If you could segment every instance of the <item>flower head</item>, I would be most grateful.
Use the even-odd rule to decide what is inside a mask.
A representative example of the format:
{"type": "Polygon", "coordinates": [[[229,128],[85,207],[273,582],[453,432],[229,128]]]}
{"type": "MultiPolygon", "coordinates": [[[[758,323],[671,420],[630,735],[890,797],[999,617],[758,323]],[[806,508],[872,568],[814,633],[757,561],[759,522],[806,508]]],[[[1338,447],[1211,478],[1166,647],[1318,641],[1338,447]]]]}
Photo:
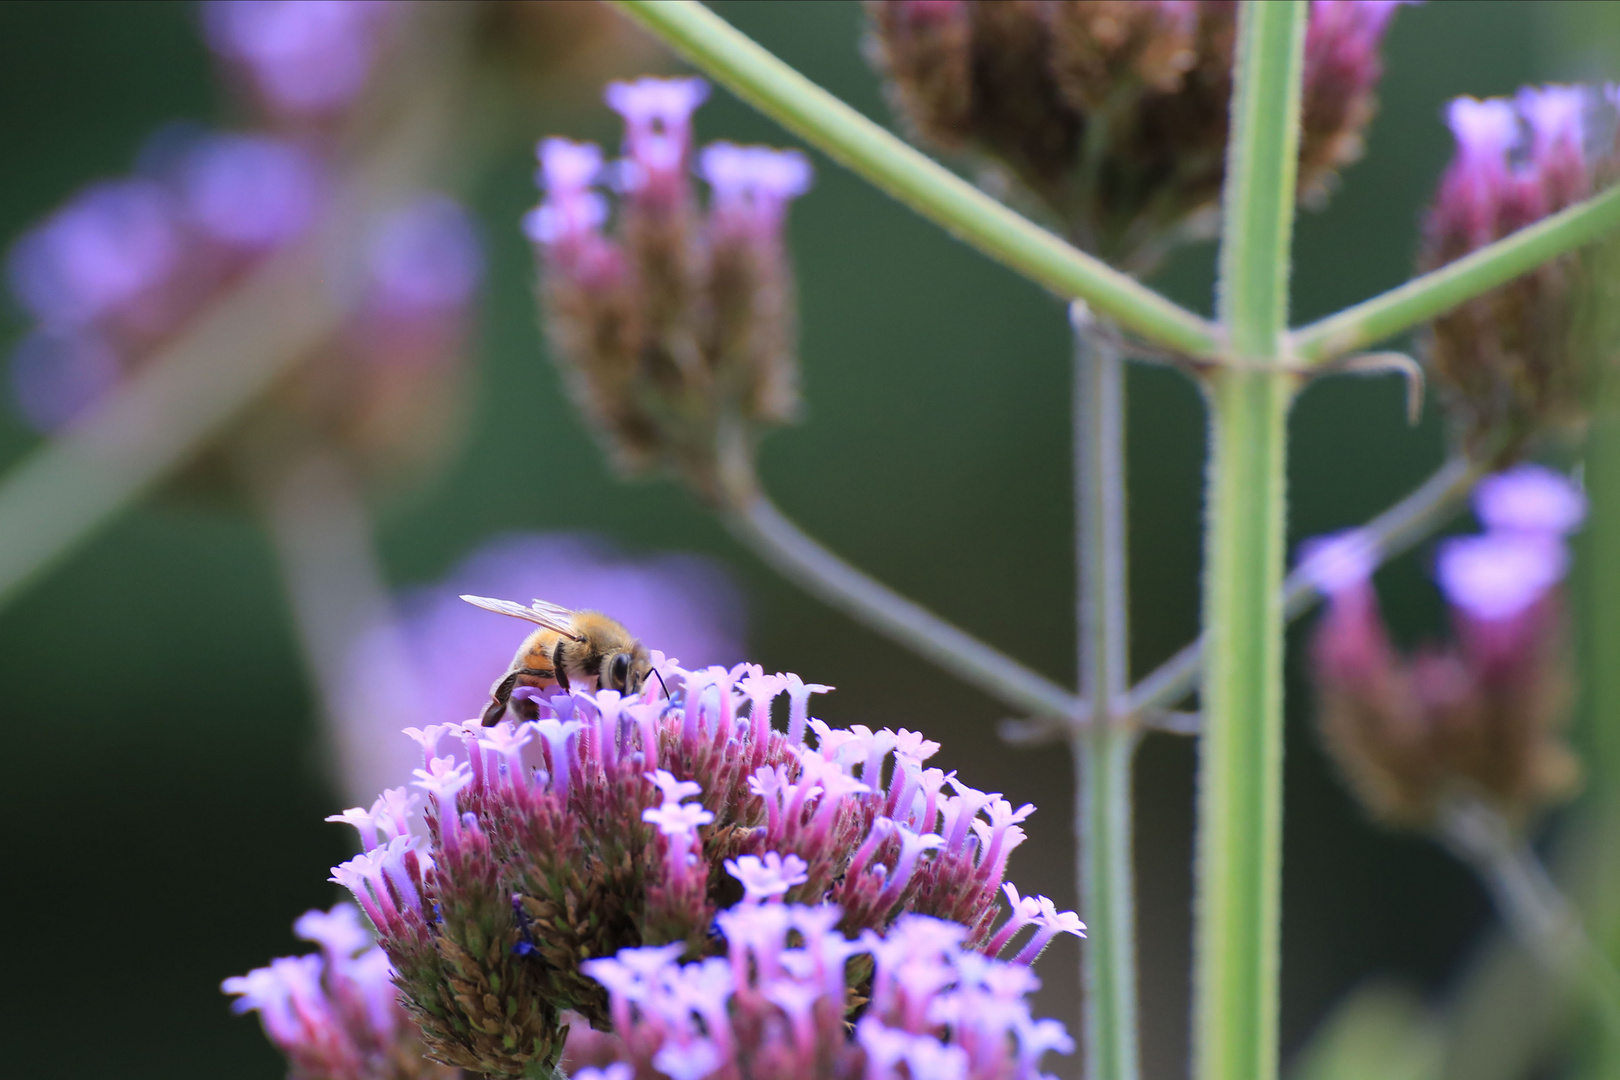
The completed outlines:
{"type": "Polygon", "coordinates": [[[729,497],[721,482],[736,471],[720,462],[720,442],[727,453],[750,453],[759,432],[795,417],[798,403],[793,286],[783,236],[787,204],[810,186],[810,165],[799,152],[717,143],[697,155],[698,170],[711,187],[708,214],[702,215],[692,181],[691,116],[708,92],[701,79],[644,79],[610,84],[606,97],[625,122],[622,159],[604,168],[597,147],[549,138],[540,144],[542,203],[525,218],[525,232],[538,246],[548,330],[572,395],[619,467],[632,473],[659,469],[678,475],[708,499],[729,497]],[[610,206],[598,183],[617,188],[618,214],[611,236],[603,232],[610,206]]]}
{"type": "MultiPolygon", "coordinates": [[[[1581,423],[1601,359],[1613,354],[1613,328],[1584,314],[1604,302],[1594,290],[1602,287],[1591,263],[1602,257],[1601,248],[1567,254],[1436,319],[1425,350],[1459,438],[1476,453],[1510,461],[1539,431],[1581,423]]],[[[1569,86],[1526,87],[1514,99],[1456,99],[1445,115],[1456,141],[1456,153],[1441,179],[1426,218],[1420,268],[1435,269],[1595,193],[1618,162],[1614,138],[1616,107],[1597,89],[1569,86]]]]}
{"type": "Polygon", "coordinates": [[[1315,630],[1311,654],[1319,695],[1319,720],[1325,744],[1370,812],[1393,824],[1429,828],[1446,802],[1459,797],[1483,800],[1512,822],[1522,822],[1536,809],[1569,794],[1576,778],[1575,764],[1560,735],[1569,699],[1559,585],[1569,560],[1563,536],[1578,525],[1585,506],[1569,482],[1546,470],[1523,467],[1486,479],[1475,501],[1487,533],[1447,540],[1435,563],[1439,586],[1452,608],[1456,641],[1401,657],[1388,639],[1369,580],[1371,561],[1355,551],[1356,533],[1322,541],[1305,560],[1321,564],[1316,575],[1329,607],[1315,630]]]}
{"type": "MultiPolygon", "coordinates": [[[[395,817],[410,810],[396,798],[339,816],[359,827],[368,850],[333,870],[371,918],[437,1058],[481,1072],[519,1072],[554,1061],[564,1042],[567,1009],[615,1032],[651,1068],[708,1069],[708,1042],[721,1063],[735,1053],[744,1033],[727,1034],[724,997],[751,977],[737,949],[748,949],[760,979],[789,979],[801,989],[760,987],[761,1008],[782,1009],[800,1047],[813,1047],[841,1025],[848,941],[864,931],[884,932],[914,914],[931,915],[910,933],[948,917],[958,950],[1011,949],[1013,935],[995,933],[1006,855],[1023,836],[1018,825],[1031,811],[958,783],[949,800],[923,794],[914,775],[927,742],[915,734],[815,726],[822,747],[807,749],[770,726],[769,712],[744,714],[761,685],[811,686],[795,676],[768,678],[755,666],[690,670],[654,654],[661,676],[633,697],[552,690],[531,696],[538,719],[486,728],[473,721],[410,734],[424,760],[416,786],[427,793],[426,845],[395,817]],[[638,1015],[672,1035],[655,1046],[637,1031],[638,1015]],[[500,997],[456,990],[460,986],[502,988],[500,997]],[[729,952],[712,936],[716,925],[733,942],[729,952]],[[787,934],[796,926],[801,941],[790,949],[787,934]],[[681,968],[682,956],[710,959],[681,968]]],[[[1055,936],[1080,924],[1038,899],[1037,931],[1014,961],[1025,965],[1055,936]]]]}
{"type": "MultiPolygon", "coordinates": [[[[964,0],[868,0],[875,57],[887,77],[892,103],[921,138],[949,150],[967,150],[987,158],[1062,218],[1083,244],[1100,254],[1138,268],[1151,266],[1178,237],[1209,232],[1224,173],[1237,6],[1224,0],[1072,0],[975,3],[964,0]]],[[[1381,66],[1379,49],[1395,3],[1317,0],[1311,6],[1305,49],[1299,191],[1307,201],[1321,198],[1338,170],[1360,155],[1362,133],[1372,118],[1381,66]]]]}

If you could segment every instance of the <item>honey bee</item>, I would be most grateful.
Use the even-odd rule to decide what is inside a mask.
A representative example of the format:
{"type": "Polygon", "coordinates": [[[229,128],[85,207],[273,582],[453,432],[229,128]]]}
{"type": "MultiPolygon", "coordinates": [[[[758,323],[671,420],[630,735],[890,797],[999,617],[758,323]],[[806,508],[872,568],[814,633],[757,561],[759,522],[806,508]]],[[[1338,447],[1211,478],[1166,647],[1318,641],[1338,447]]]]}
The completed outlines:
{"type": "Polygon", "coordinates": [[[496,724],[507,710],[513,690],[521,685],[542,688],[557,685],[568,691],[576,684],[598,690],[615,690],[627,695],[639,693],[649,673],[654,674],[648,649],[617,621],[596,611],[577,611],[536,599],[529,607],[515,602],[463,594],[461,599],[480,608],[531,622],[540,626],[521,643],[507,672],[491,686],[491,700],[481,716],[484,727],[496,724]]]}

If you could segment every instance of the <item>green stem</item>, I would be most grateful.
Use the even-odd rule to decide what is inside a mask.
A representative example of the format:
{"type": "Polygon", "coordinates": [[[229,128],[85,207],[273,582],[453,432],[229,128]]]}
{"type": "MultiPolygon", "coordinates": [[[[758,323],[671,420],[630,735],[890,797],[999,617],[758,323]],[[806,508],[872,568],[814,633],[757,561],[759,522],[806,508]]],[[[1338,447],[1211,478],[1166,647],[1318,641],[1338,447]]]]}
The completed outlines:
{"type": "Polygon", "coordinates": [[[1200,766],[1194,981],[1194,1077],[1198,1080],[1269,1080],[1276,1075],[1281,853],[1283,604],[1286,416],[1292,386],[1286,372],[1264,370],[1264,361],[1282,361],[1296,172],[1306,4],[1246,0],[1240,8],[1232,133],[1225,190],[1218,307],[1230,349],[1260,366],[1212,372],[1208,389],[1213,409],[1205,572],[1205,640],[1209,642],[1200,766]]]}
{"type": "Polygon", "coordinates": [[[615,0],[619,7],[737,95],[892,196],[976,248],[1067,299],[1083,298],[1094,310],[1155,343],[1200,356],[1212,352],[1217,340],[1211,324],[1014,212],[827,92],[694,0],[615,0]]]}
{"type": "Polygon", "coordinates": [[[1081,692],[1093,703],[1089,721],[1074,737],[1079,886],[1088,939],[1082,953],[1084,1076],[1087,1080],[1135,1080],[1139,1073],[1132,837],[1132,762],[1138,735],[1123,705],[1128,682],[1128,631],[1124,403],[1125,365],[1119,351],[1075,321],[1074,421],[1081,692]]]}
{"type": "Polygon", "coordinates": [[[1558,256],[1577,249],[1620,226],[1620,186],[1564,210],[1455,261],[1382,294],[1292,332],[1293,354],[1303,362],[1316,363],[1367,347],[1423,323],[1558,256]]]}
{"type": "Polygon", "coordinates": [[[815,596],[873,630],[896,641],[960,679],[1013,706],[1040,714],[1075,715],[1086,712],[1086,705],[1073,694],[931,612],[839,558],[801,530],[751,484],[746,490],[732,492],[723,518],[734,535],[774,569],[815,596]]]}

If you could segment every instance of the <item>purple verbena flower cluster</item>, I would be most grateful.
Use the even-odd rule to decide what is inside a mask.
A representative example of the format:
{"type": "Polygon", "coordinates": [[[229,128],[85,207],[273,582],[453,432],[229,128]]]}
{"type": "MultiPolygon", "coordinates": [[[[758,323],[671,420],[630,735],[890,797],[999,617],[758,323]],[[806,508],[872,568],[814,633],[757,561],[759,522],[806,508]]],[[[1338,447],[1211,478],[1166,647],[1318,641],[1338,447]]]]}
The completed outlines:
{"type": "MultiPolygon", "coordinates": [[[[1138,269],[1150,267],[1178,237],[1211,232],[1225,165],[1237,5],[1227,0],[868,0],[873,58],[888,79],[891,102],[921,138],[945,149],[977,151],[1012,175],[1088,249],[1138,269]]],[[[1313,0],[1307,34],[1299,183],[1303,199],[1323,197],[1338,170],[1360,156],[1362,133],[1375,112],[1381,41],[1398,0],[1313,0]]]]}
{"type": "MultiPolygon", "coordinates": [[[[1593,271],[1594,251],[1569,253],[1451,311],[1434,322],[1425,351],[1460,436],[1475,454],[1510,461],[1539,430],[1580,424],[1590,408],[1594,380],[1614,354],[1613,326],[1586,317],[1613,298],[1595,291],[1609,288],[1607,275],[1593,271]]],[[[1616,87],[1545,86],[1524,88],[1513,98],[1459,98],[1451,103],[1446,116],[1457,146],[1426,217],[1420,269],[1435,269],[1592,195],[1612,181],[1620,161],[1616,87]]]]}
{"type": "Polygon", "coordinates": [[[586,961],[581,967],[608,990],[615,1038],[596,1047],[596,1064],[573,1072],[581,1080],[625,1080],[638,1075],[683,1080],[901,1080],[1043,1080],[1039,1063],[1048,1050],[1067,1054],[1074,1047],[1060,1022],[1032,1018],[1026,998],[1040,983],[1025,964],[994,959],[964,944],[964,926],[918,914],[902,915],[882,936],[869,929],[853,940],[839,929],[840,911],[834,906],[746,902],[718,914],[717,925],[726,942],[724,954],[681,965],[679,945],[625,950],[614,957],[586,961]],[[848,1018],[855,1003],[847,974],[859,964],[869,1001],[863,1004],[851,1038],[848,1018]]]}
{"type": "Polygon", "coordinates": [[[537,246],[542,268],[542,295],[554,352],[576,401],[621,468],[634,472],[658,468],[676,473],[706,497],[719,497],[725,453],[749,453],[763,429],[794,419],[799,405],[792,276],[782,235],[787,205],[809,188],[812,170],[798,151],[715,143],[693,157],[690,119],[708,92],[701,79],[648,79],[610,84],[606,101],[625,121],[623,157],[608,165],[597,146],[550,137],[539,145],[539,180],[546,197],[525,219],[525,231],[537,246]],[[691,175],[695,168],[711,189],[707,214],[700,210],[691,175]],[[615,236],[605,231],[612,207],[601,187],[619,192],[615,236]]]}
{"type": "Polygon", "coordinates": [[[1565,620],[1559,587],[1569,561],[1566,539],[1584,519],[1584,497],[1567,479],[1549,470],[1527,464],[1489,478],[1479,487],[1474,504],[1484,533],[1447,540],[1439,548],[1436,577],[1451,609],[1455,641],[1401,658],[1387,637],[1371,582],[1374,560],[1370,542],[1357,530],[1316,541],[1306,549],[1303,563],[1329,602],[1311,645],[1325,741],[1363,802],[1376,815],[1397,825],[1430,826],[1447,800],[1464,796],[1486,802],[1510,821],[1522,822],[1535,810],[1570,793],[1577,777],[1576,763],[1560,735],[1571,695],[1565,657],[1565,620]]]}
{"type": "Polygon", "coordinates": [[[320,952],[274,959],[268,966],[223,981],[222,991],[237,998],[232,1007],[239,1013],[257,1012],[267,1037],[287,1057],[292,1080],[448,1080],[460,1074],[427,1059],[415,1028],[399,1005],[387,957],[377,948],[353,905],[339,903],[328,912],[310,910],[293,924],[299,938],[320,945],[320,952]]]}
{"type": "MultiPolygon", "coordinates": [[[[902,915],[924,915],[953,924],[960,947],[993,955],[1011,947],[1024,928],[1033,928],[1011,963],[1027,966],[1057,933],[1082,933],[1080,921],[1043,898],[1021,898],[1008,886],[1013,915],[997,928],[1007,855],[1025,838],[1020,824],[1031,812],[925,764],[939,746],[908,729],[832,728],[809,715],[810,698],[830,688],[748,665],[690,671],[654,653],[658,678],[637,696],[518,689],[538,709],[539,719],[484,728],[473,722],[409,730],[424,754],[416,785],[426,796],[427,845],[409,830],[414,797],[401,788],[335,818],[358,827],[365,851],[333,871],[376,925],[402,995],[437,1060],[479,1072],[511,1076],[556,1060],[566,1036],[565,1009],[624,1037],[608,995],[582,962],[651,946],[693,961],[725,951],[715,934],[757,907],[807,912],[844,936],[885,935],[902,915]],[[786,734],[773,728],[773,703],[786,696],[786,734]]],[[[819,976],[866,996],[870,973],[840,967],[819,976]]]]}

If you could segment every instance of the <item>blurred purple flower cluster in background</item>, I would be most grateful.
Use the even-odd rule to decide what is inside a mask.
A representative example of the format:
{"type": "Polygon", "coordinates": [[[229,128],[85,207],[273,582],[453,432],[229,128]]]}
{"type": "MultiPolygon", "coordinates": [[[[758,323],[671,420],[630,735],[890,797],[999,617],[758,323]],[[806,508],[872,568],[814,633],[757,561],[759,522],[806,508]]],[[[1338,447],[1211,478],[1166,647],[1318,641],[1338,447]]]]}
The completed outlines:
{"type": "Polygon", "coordinates": [[[338,118],[359,97],[374,69],[388,33],[402,6],[393,0],[209,0],[203,6],[205,32],[209,45],[234,76],[247,85],[248,97],[268,122],[281,126],[302,126],[338,118]]]}
{"type": "Polygon", "coordinates": [[[1303,551],[1302,564],[1330,603],[1311,644],[1326,742],[1371,812],[1398,824],[1429,826],[1450,799],[1478,799],[1514,823],[1571,792],[1577,777],[1576,764],[1561,735],[1570,699],[1565,618],[1559,587],[1570,561],[1565,538],[1579,528],[1585,513],[1585,498],[1569,480],[1543,467],[1524,465],[1484,480],[1476,491],[1475,510],[1485,532],[1444,541],[1438,552],[1435,575],[1451,610],[1455,643],[1423,648],[1410,658],[1399,657],[1385,630],[1370,577],[1375,566],[1370,540],[1356,530],[1313,542],[1303,551]]]}
{"type": "MultiPolygon", "coordinates": [[[[12,356],[11,381],[18,410],[35,429],[50,433],[69,425],[172,341],[237,283],[276,254],[312,238],[338,197],[339,159],[326,139],[278,120],[288,115],[337,117],[363,89],[393,4],[331,1],[215,0],[203,8],[210,41],[231,64],[241,63],[254,100],[266,106],[261,130],[227,133],[175,125],[151,138],[133,175],[88,186],[20,239],[7,258],[11,293],[35,325],[12,356]]],[[[390,452],[388,428],[447,408],[481,275],[481,249],[468,214],[446,195],[422,194],[366,212],[357,281],[345,288],[346,322],[334,340],[311,356],[298,377],[271,403],[352,450],[390,452]]]]}

